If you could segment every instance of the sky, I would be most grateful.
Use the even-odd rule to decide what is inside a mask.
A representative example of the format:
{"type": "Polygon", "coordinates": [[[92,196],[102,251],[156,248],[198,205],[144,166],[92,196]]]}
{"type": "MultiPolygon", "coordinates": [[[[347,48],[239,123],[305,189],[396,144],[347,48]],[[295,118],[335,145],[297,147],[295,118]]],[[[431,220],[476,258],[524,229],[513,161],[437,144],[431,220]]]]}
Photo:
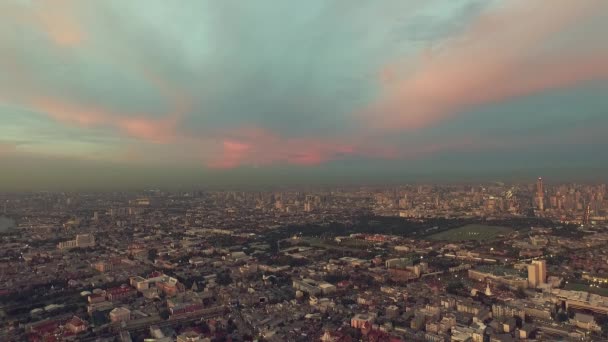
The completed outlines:
{"type": "Polygon", "coordinates": [[[0,9],[0,190],[113,189],[145,187],[210,187],[357,184],[420,181],[531,180],[542,174],[546,179],[605,180],[608,169],[608,39],[608,0],[388,0],[376,1],[354,0],[208,0],[1,0],[0,9]]]}

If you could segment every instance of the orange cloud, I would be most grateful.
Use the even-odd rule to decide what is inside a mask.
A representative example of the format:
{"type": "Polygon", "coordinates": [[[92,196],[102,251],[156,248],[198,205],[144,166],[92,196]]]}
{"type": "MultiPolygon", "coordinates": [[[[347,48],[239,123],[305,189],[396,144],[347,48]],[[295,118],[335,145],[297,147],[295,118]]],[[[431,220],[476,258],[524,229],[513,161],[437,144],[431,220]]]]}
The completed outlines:
{"type": "Polygon", "coordinates": [[[175,136],[175,132],[178,121],[178,117],[174,114],[162,119],[152,119],[143,114],[133,116],[107,111],[98,107],[76,105],[49,98],[38,98],[30,103],[31,107],[48,115],[55,120],[67,124],[90,128],[91,127],[111,127],[116,128],[132,137],[154,142],[165,143],[171,141],[175,136]]]}
{"type": "Polygon", "coordinates": [[[608,8],[603,0],[574,1],[568,0],[555,0],[550,4],[518,0],[511,2],[498,10],[481,16],[461,37],[457,37],[440,46],[431,58],[422,56],[407,77],[403,77],[407,68],[400,65],[389,65],[381,73],[381,79],[386,88],[379,101],[366,111],[366,121],[371,121],[372,126],[388,130],[417,129],[437,123],[471,107],[536,93],[550,89],[572,86],[585,81],[608,78],[608,50],[604,56],[592,57],[584,55],[567,58],[555,55],[545,57],[539,48],[556,35],[597,12],[601,8],[608,8]]]}

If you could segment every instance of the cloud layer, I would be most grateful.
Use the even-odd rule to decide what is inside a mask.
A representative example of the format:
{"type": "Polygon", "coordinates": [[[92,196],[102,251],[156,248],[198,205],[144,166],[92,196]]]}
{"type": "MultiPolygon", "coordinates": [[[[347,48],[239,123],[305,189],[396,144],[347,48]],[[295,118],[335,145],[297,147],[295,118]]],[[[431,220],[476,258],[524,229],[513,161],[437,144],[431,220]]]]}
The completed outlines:
{"type": "MultiPolygon", "coordinates": [[[[430,2],[394,0],[380,2],[324,1],[186,1],[179,2],[143,1],[6,0],[0,4],[0,45],[0,159],[94,161],[128,168],[144,165],[157,169],[194,167],[210,171],[254,167],[261,172],[290,167],[322,173],[337,165],[361,168],[374,164],[406,169],[446,155],[476,154],[480,164],[491,162],[491,151],[516,154],[553,145],[577,146],[575,142],[584,136],[585,148],[608,145],[608,140],[596,131],[608,127],[608,99],[603,95],[608,89],[608,49],[604,34],[608,28],[608,2],[601,0],[508,0],[451,0],[430,2]]],[[[442,169],[447,165],[439,162],[427,167],[442,169]]]]}

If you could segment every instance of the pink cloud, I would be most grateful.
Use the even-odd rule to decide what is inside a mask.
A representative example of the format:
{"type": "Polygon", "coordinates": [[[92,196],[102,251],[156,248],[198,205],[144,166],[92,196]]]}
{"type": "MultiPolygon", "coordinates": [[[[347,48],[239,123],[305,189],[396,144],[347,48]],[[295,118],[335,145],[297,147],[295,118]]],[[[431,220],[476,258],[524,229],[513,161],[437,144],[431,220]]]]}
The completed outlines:
{"type": "Polygon", "coordinates": [[[608,78],[608,50],[604,55],[595,57],[584,54],[567,58],[557,55],[544,56],[540,51],[540,47],[565,30],[597,12],[601,8],[608,8],[603,0],[574,1],[568,0],[554,0],[550,5],[519,0],[507,3],[504,7],[483,15],[461,35],[440,46],[429,58],[427,53],[420,57],[418,63],[389,65],[381,73],[380,79],[386,88],[379,101],[366,110],[366,122],[384,130],[412,130],[428,126],[449,118],[464,110],[476,106],[541,92],[546,90],[571,86],[586,81],[608,78]]]}
{"type": "Polygon", "coordinates": [[[75,4],[69,0],[56,0],[52,1],[46,1],[40,2],[40,6],[34,13],[34,17],[49,37],[56,45],[64,47],[70,47],[78,45],[84,41],[86,35],[84,30],[78,22],[73,12],[75,4]]]}
{"type": "Polygon", "coordinates": [[[155,119],[157,120],[141,117],[137,118],[124,118],[116,120],[116,126],[130,136],[131,136],[149,141],[166,143],[174,139],[177,121],[177,117],[170,117],[162,119],[155,119]]]}
{"type": "Polygon", "coordinates": [[[72,0],[50,0],[46,1],[35,1],[30,4],[7,1],[0,2],[0,9],[5,19],[10,20],[15,23],[23,25],[43,33],[52,43],[60,47],[72,47],[80,44],[86,39],[86,33],[80,22],[77,19],[76,7],[78,4],[72,0]]]}
{"type": "Polygon", "coordinates": [[[242,142],[228,139],[222,142],[222,154],[217,159],[210,162],[209,165],[211,168],[224,169],[228,169],[237,167],[247,158],[246,153],[253,147],[249,144],[242,142]]]}
{"type": "Polygon", "coordinates": [[[113,127],[132,137],[153,142],[165,143],[171,141],[175,136],[175,132],[178,119],[177,115],[171,115],[165,118],[159,119],[154,119],[148,118],[146,114],[141,114],[133,116],[108,111],[98,107],[77,105],[50,98],[39,98],[29,103],[32,107],[48,115],[56,121],[66,124],[89,128],[96,127],[113,127]]]}
{"type": "Polygon", "coordinates": [[[287,164],[307,166],[318,165],[329,160],[338,159],[348,155],[355,155],[359,153],[354,145],[341,143],[327,139],[315,138],[286,138],[266,130],[254,127],[240,129],[227,133],[226,137],[222,138],[222,146],[219,153],[215,154],[207,163],[208,167],[224,169],[242,166],[254,166],[276,164],[287,164]]]}

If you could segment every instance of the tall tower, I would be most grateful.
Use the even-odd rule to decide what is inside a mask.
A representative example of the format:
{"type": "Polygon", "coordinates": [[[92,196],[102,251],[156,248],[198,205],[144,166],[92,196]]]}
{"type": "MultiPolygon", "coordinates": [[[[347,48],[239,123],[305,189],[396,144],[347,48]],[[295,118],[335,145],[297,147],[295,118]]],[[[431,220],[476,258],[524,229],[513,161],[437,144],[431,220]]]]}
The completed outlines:
{"type": "Polygon", "coordinates": [[[543,181],[542,177],[539,177],[537,181],[537,196],[539,197],[544,196],[544,192],[543,181]]]}
{"type": "Polygon", "coordinates": [[[543,181],[542,177],[539,177],[537,181],[536,191],[536,195],[537,205],[538,209],[542,211],[544,210],[544,188],[543,181]]]}

